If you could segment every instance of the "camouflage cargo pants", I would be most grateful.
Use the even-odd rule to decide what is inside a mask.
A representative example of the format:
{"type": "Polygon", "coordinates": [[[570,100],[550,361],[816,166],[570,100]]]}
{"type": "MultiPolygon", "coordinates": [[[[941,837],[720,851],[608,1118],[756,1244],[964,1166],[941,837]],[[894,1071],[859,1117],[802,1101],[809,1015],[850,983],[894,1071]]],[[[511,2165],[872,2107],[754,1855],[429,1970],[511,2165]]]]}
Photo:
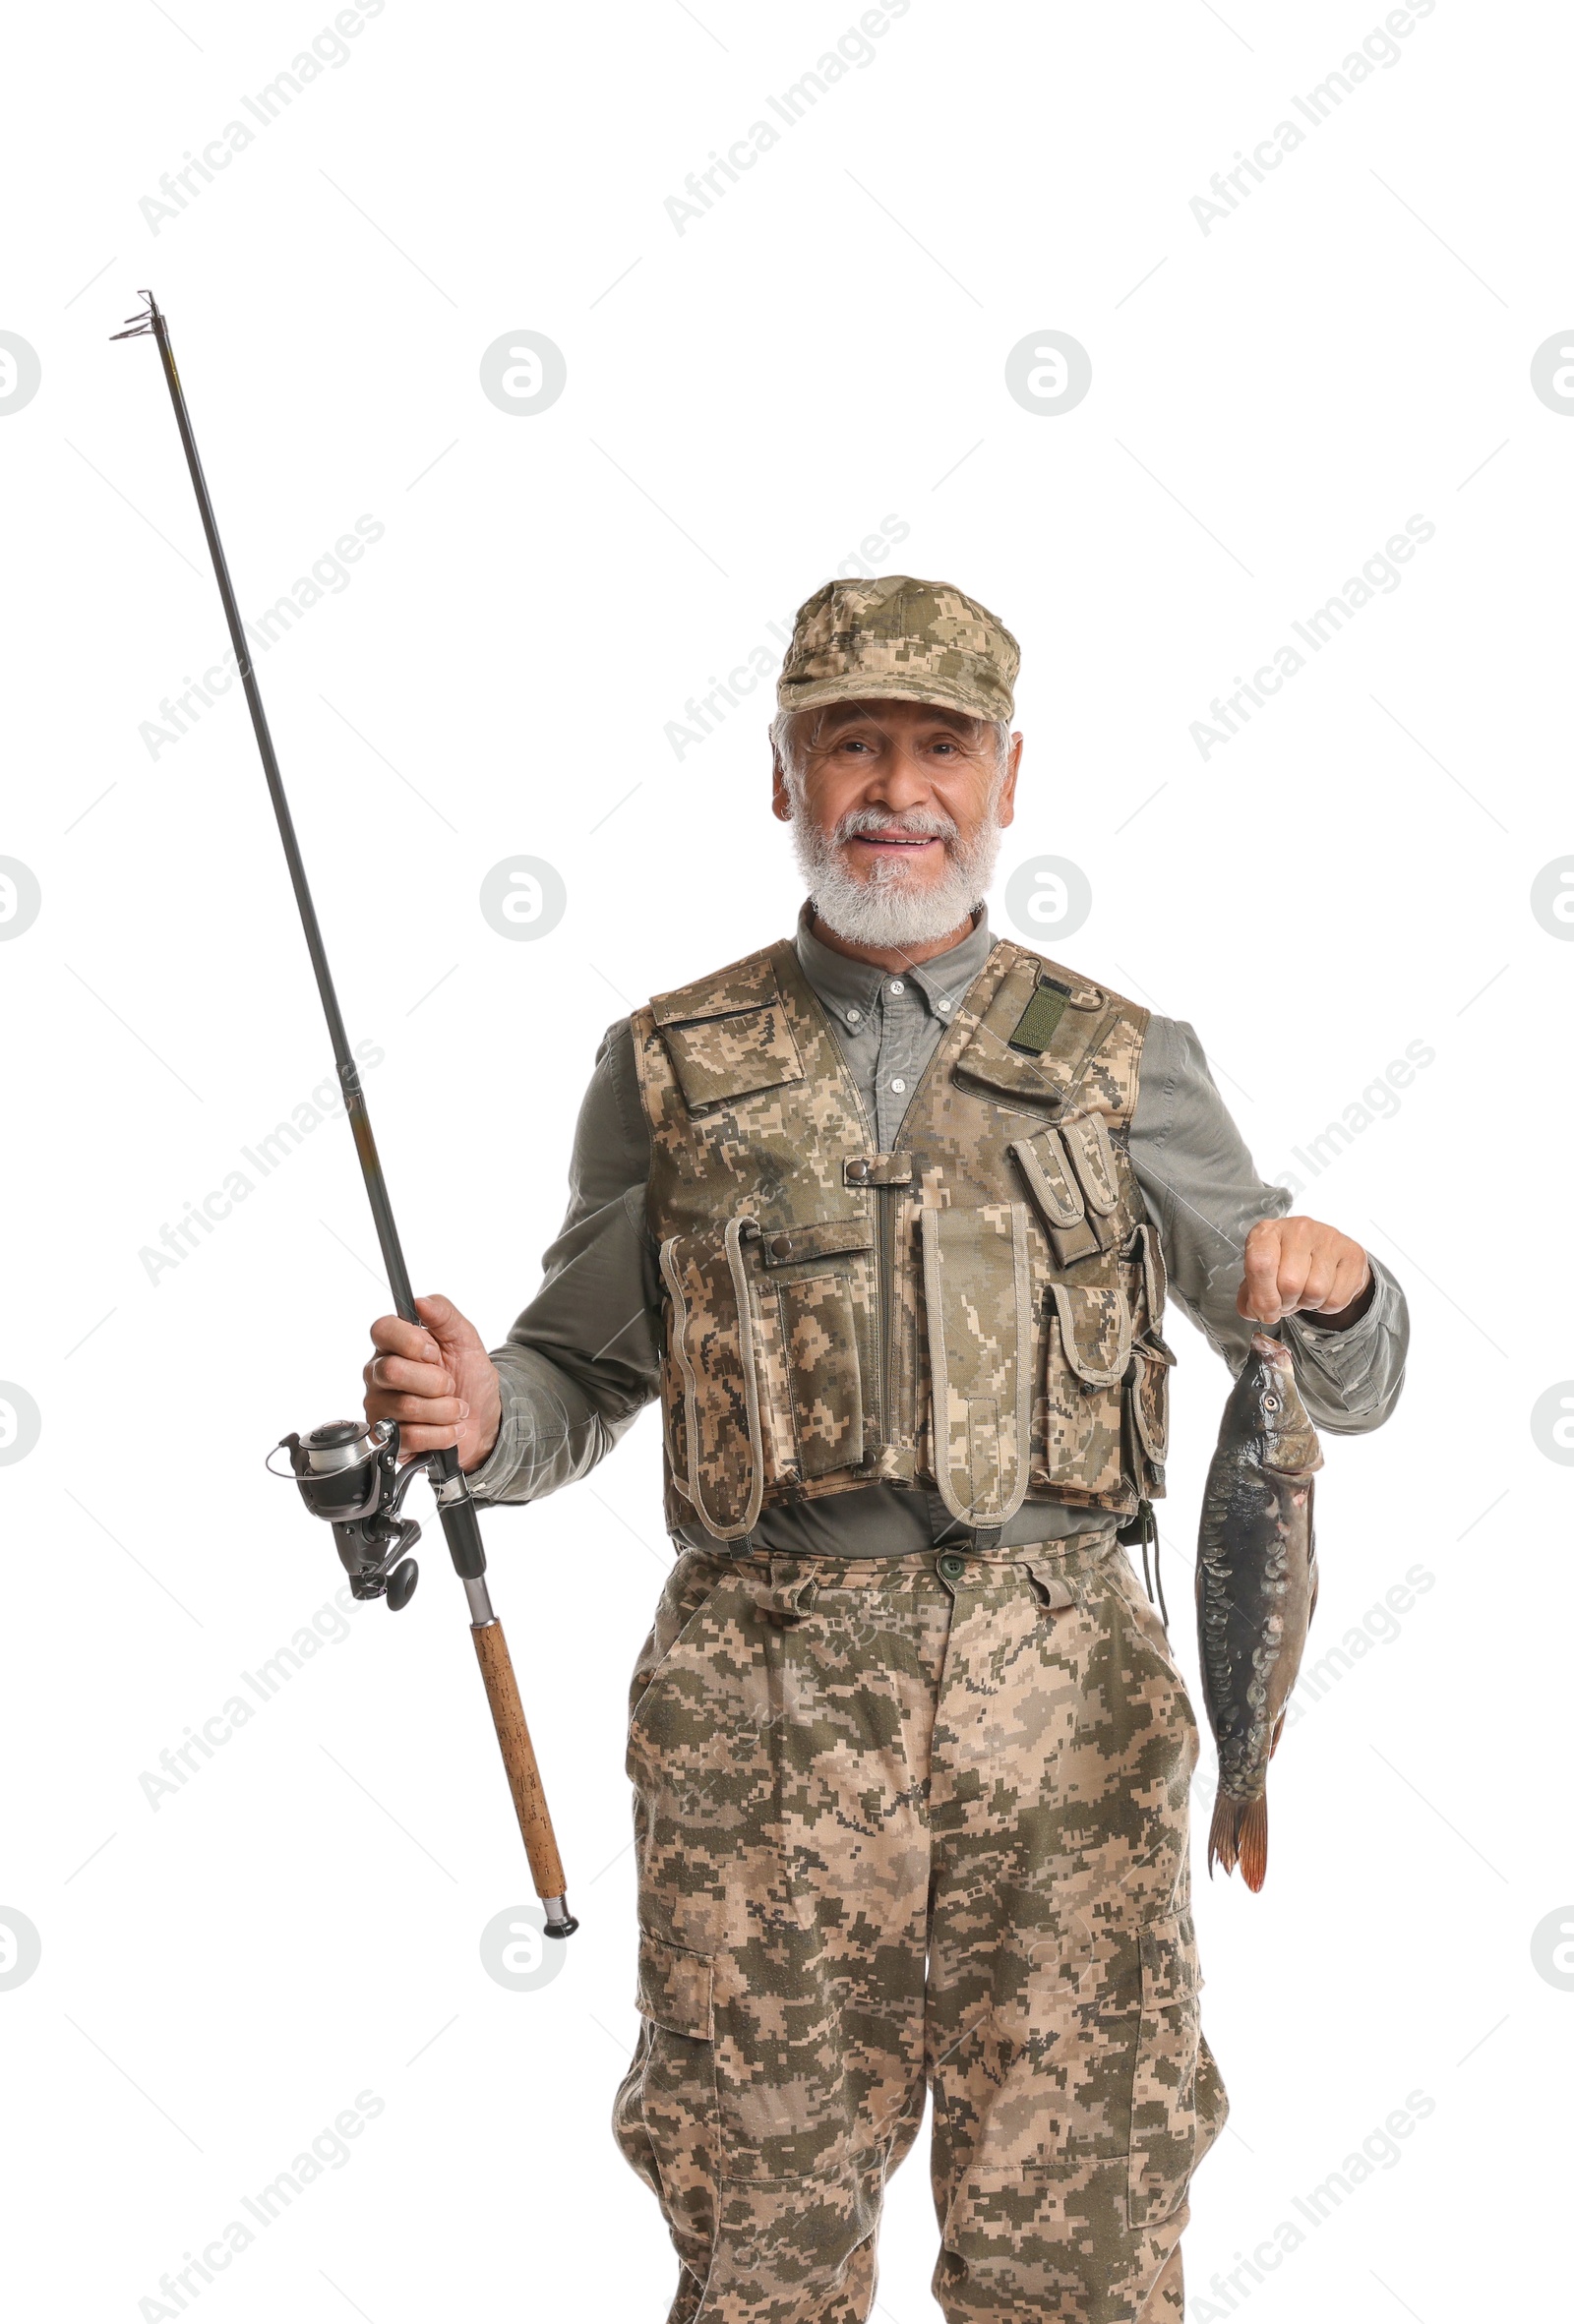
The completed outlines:
{"type": "Polygon", "coordinates": [[[950,2324],[1067,2318],[1093,2324],[1180,2324],[1180,2249],[1190,2173],[1223,2124],[1226,2097],[1198,2026],[1198,1975],[1189,1906],[1186,1805],[1197,1746],[1192,1712],[1158,1621],[1112,1534],[1037,1549],[884,1561],[682,1554],[634,1675],[628,1766],[634,1786],[640,1909],[637,2052],[617,2096],[616,2136],[662,2205],[683,2268],[668,2324],[863,2324],[875,2295],[875,2241],[884,2179],[909,2150],[933,2093],[932,2183],[942,2235],[934,2292],[950,2324]]]}

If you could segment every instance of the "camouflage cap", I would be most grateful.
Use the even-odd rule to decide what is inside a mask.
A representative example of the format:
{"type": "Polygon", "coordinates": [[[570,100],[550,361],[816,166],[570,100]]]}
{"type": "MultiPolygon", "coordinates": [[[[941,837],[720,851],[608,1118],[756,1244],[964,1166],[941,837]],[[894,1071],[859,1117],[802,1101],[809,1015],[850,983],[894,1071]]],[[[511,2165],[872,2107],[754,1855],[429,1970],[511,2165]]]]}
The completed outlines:
{"type": "Polygon", "coordinates": [[[778,684],[778,707],[788,712],[859,698],[896,698],[942,705],[990,722],[1009,722],[1013,714],[1013,685],[1021,660],[1016,639],[988,609],[948,584],[892,574],[869,579],[835,579],[822,586],[800,608],[778,684]]]}

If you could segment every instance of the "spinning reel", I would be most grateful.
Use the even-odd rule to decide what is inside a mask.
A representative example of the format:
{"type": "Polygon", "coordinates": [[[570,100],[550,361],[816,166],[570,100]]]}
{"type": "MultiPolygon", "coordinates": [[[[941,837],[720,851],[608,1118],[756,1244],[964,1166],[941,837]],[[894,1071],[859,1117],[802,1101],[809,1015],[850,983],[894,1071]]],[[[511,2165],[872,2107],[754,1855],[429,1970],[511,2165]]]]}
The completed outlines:
{"type": "Polygon", "coordinates": [[[415,1457],[397,1473],[399,1434],[397,1423],[334,1420],[300,1435],[291,1431],[271,1453],[265,1465],[277,1477],[286,1474],[274,1466],[273,1454],[282,1449],[289,1456],[290,1471],[311,1514],[333,1524],[337,1552],[356,1600],[386,1597],[391,1611],[398,1612],[410,1601],[419,1578],[418,1565],[407,1553],[421,1535],[418,1521],[401,1517],[402,1504],[414,1477],[427,1469],[427,1460],[415,1457]]]}

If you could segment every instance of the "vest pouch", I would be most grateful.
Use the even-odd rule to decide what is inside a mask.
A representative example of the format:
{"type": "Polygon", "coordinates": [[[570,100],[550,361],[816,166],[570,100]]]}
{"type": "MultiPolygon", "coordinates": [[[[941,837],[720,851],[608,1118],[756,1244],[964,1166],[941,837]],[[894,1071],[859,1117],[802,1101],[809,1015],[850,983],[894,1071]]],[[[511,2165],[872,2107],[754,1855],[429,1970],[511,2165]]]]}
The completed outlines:
{"type": "Polygon", "coordinates": [[[1149,1498],[1159,1498],[1165,1494],[1165,1469],[1169,1440],[1170,1371],[1178,1359],[1158,1331],[1149,1331],[1134,1342],[1131,1375],[1127,1388],[1141,1490],[1149,1498]]]}
{"type": "Polygon", "coordinates": [[[660,1271],[673,1308],[667,1340],[682,1382],[683,1427],[669,1454],[678,1453],[675,1478],[707,1530],[722,1539],[734,1539],[748,1531],[757,1520],[765,1484],[756,1345],[757,1328],[748,1263],[741,1246],[745,1229],[756,1232],[754,1221],[735,1219],[724,1225],[665,1240],[659,1250],[660,1271]]]}
{"type": "Polygon", "coordinates": [[[793,1429],[793,1467],[806,1480],[860,1465],[864,1458],[864,1417],[852,1279],[846,1273],[823,1273],[779,1282],[776,1291],[781,1317],[781,1337],[793,1429]]]}
{"type": "Polygon", "coordinates": [[[949,1515],[970,1525],[999,1525],[1022,1505],[1029,1479],[1031,1400],[1030,1277],[1026,1205],[1011,1202],[972,1210],[925,1208],[919,1216],[931,1375],[933,1459],[937,1488],[949,1515]]]}
{"type": "Polygon", "coordinates": [[[1138,1224],[1126,1255],[1136,1264],[1133,1359],[1126,1384],[1130,1451],[1141,1494],[1152,1499],[1164,1496],[1170,1421],[1170,1373],[1177,1360],[1159,1329],[1166,1296],[1166,1271],[1159,1231],[1149,1220],[1138,1224]]]}
{"type": "Polygon", "coordinates": [[[1093,1110],[1065,1117],[1060,1126],[1064,1146],[1080,1185],[1088,1212],[1101,1219],[1113,1216],[1119,1207],[1120,1189],[1113,1150],[1103,1115],[1093,1110]]]}
{"type": "Polygon", "coordinates": [[[1059,1130],[1049,1126],[1032,1138],[1013,1140],[1009,1145],[1059,1268],[1099,1252],[1104,1246],[1097,1214],[1090,1218],[1078,1174],[1074,1172],[1059,1130]]]}
{"type": "Polygon", "coordinates": [[[1122,1384],[1132,1356],[1132,1323],[1126,1294],[1120,1286],[1058,1281],[1052,1283],[1046,1369],[1046,1483],[1079,1497],[1102,1500],[1121,1493],[1122,1384]]]}

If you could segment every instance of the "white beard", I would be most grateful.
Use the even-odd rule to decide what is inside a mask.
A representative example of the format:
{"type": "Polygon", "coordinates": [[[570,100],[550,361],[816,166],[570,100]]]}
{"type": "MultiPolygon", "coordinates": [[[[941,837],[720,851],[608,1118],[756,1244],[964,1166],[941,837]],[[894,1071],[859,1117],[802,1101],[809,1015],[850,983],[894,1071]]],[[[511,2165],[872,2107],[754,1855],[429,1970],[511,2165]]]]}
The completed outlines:
{"type": "Polygon", "coordinates": [[[934,942],[957,928],[985,898],[993,877],[1003,831],[992,812],[971,843],[960,843],[950,818],[917,809],[899,816],[872,808],[852,810],[828,837],[817,828],[795,800],[791,828],[797,862],[817,914],[836,935],[872,948],[897,950],[934,942]],[[885,830],[941,837],[946,843],[946,868],[938,884],[918,887],[900,855],[876,862],[867,880],[855,877],[846,865],[846,842],[862,830],[885,830]]]}

